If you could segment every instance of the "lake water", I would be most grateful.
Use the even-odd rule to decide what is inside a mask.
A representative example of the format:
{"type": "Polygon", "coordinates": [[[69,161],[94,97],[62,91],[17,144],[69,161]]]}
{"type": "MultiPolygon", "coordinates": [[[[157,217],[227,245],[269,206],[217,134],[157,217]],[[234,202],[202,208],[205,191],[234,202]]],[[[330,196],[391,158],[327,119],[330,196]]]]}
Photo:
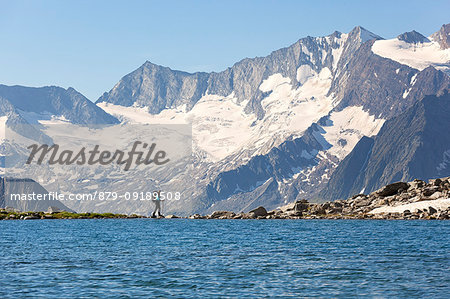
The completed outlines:
{"type": "Polygon", "coordinates": [[[211,220],[100,219],[96,220],[59,220],[1,221],[0,298],[33,297],[57,298],[90,296],[105,297],[244,297],[290,297],[309,296],[332,297],[374,296],[379,297],[448,297],[450,293],[450,221],[296,220],[211,220]]]}

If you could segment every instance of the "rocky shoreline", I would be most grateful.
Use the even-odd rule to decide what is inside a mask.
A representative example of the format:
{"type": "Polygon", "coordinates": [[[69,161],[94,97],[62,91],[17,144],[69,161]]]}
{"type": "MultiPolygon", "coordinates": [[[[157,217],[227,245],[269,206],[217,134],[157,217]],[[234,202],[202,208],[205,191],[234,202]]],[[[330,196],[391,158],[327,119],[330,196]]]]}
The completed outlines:
{"type": "Polygon", "coordinates": [[[408,220],[419,219],[425,219],[430,220],[437,219],[441,220],[450,219],[450,177],[433,179],[427,183],[421,180],[415,180],[411,182],[399,182],[388,185],[378,190],[367,195],[363,194],[356,195],[349,199],[322,203],[310,203],[306,200],[301,200],[269,212],[263,207],[259,207],[247,213],[235,213],[227,211],[216,211],[209,215],[201,215],[197,214],[189,216],[190,219],[404,219],[408,220]]]}
{"type": "MultiPolygon", "coordinates": [[[[411,182],[399,182],[388,185],[367,195],[363,194],[356,195],[346,200],[339,200],[321,203],[311,203],[306,200],[300,200],[269,212],[261,206],[249,212],[234,213],[230,211],[216,211],[209,215],[194,214],[188,217],[180,217],[173,215],[158,218],[173,219],[177,218],[194,219],[396,219],[411,220],[415,219],[434,220],[450,220],[450,177],[434,179],[427,182],[417,179],[411,182]]],[[[134,214],[130,215],[107,213],[75,213],[50,209],[46,212],[22,212],[6,208],[0,210],[0,220],[24,220],[47,219],[123,219],[150,218],[145,216],[134,214]]]]}

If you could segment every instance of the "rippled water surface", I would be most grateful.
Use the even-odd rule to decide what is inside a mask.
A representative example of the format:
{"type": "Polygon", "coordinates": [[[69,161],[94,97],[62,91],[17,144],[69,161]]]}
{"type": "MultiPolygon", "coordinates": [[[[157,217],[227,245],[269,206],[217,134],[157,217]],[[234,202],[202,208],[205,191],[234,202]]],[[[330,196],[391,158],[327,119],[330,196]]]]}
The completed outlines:
{"type": "Polygon", "coordinates": [[[450,221],[374,221],[352,220],[212,220],[98,219],[94,220],[65,220],[1,221],[0,298],[27,296],[53,298],[92,296],[103,297],[243,297],[297,297],[301,296],[348,297],[369,295],[379,297],[447,297],[450,292],[450,221]]]}

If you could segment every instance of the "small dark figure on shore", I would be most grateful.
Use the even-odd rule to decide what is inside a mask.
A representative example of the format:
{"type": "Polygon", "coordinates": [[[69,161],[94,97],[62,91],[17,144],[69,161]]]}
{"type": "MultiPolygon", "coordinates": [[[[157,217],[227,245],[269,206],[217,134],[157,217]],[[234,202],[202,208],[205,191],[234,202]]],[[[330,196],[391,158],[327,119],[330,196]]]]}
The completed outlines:
{"type": "Polygon", "coordinates": [[[159,190],[154,192],[153,193],[153,201],[155,204],[155,209],[152,214],[151,217],[152,218],[156,218],[163,217],[162,213],[161,212],[161,190],[159,190]]]}

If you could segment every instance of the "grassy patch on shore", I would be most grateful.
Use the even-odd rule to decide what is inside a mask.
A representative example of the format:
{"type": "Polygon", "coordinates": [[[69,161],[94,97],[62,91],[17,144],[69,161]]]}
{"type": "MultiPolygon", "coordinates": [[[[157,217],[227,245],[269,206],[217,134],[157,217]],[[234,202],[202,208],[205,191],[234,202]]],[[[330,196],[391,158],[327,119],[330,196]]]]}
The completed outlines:
{"type": "Polygon", "coordinates": [[[142,216],[108,213],[76,213],[64,211],[51,213],[39,212],[20,212],[14,211],[0,210],[0,220],[28,219],[102,219],[125,218],[137,218],[142,216]]]}

